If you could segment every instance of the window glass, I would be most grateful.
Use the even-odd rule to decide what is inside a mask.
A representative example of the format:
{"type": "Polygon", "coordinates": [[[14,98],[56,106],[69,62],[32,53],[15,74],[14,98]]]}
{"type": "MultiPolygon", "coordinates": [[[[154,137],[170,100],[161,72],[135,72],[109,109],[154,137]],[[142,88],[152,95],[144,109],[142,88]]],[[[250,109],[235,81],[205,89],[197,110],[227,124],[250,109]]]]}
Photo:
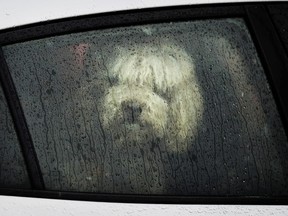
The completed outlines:
{"type": "Polygon", "coordinates": [[[278,3],[280,4],[271,4],[267,7],[271,16],[272,20],[273,18],[273,23],[278,31],[279,36],[280,36],[287,51],[288,51],[288,24],[286,21],[288,18],[288,12],[287,14],[288,9],[288,5],[286,4],[278,3]]]}
{"type": "Polygon", "coordinates": [[[0,188],[30,188],[29,180],[26,168],[19,144],[14,127],[12,120],[11,115],[8,109],[7,103],[3,92],[1,84],[0,87],[0,188]]]}
{"type": "Polygon", "coordinates": [[[221,19],[187,22],[180,22],[108,29],[53,37],[11,45],[4,47],[4,53],[20,98],[37,153],[47,189],[69,191],[134,194],[205,195],[288,195],[287,178],[288,180],[287,140],[264,72],[249,33],[242,19],[221,19]]]}

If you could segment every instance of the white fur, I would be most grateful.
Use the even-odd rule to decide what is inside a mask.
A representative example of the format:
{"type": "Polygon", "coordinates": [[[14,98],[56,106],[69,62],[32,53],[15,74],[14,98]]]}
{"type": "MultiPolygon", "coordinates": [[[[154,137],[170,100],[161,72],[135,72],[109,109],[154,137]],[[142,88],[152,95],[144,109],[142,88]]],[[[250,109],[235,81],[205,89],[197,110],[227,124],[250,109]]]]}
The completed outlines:
{"type": "MultiPolygon", "coordinates": [[[[197,131],[197,127],[201,118],[203,110],[203,100],[197,79],[193,62],[183,48],[170,43],[160,43],[156,44],[142,44],[133,46],[129,48],[120,48],[116,60],[111,63],[109,73],[110,79],[117,79],[118,83],[107,90],[103,102],[103,109],[102,120],[105,128],[110,129],[113,125],[115,120],[123,117],[123,111],[121,105],[126,102],[136,103],[142,108],[142,112],[140,116],[140,123],[150,124],[155,134],[159,137],[167,139],[167,151],[179,151],[179,145],[189,138],[193,137],[197,131]]],[[[134,136],[138,136],[136,129],[134,136]]]]}

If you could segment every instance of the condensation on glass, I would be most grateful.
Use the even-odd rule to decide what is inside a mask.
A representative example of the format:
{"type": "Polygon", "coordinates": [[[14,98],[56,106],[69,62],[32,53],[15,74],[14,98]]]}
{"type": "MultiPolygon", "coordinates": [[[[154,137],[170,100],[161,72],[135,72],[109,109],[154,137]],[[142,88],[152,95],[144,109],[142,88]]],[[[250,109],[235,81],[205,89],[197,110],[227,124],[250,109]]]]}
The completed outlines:
{"type": "Polygon", "coordinates": [[[221,19],[187,22],[178,22],[108,29],[53,37],[5,46],[4,53],[19,95],[37,153],[47,189],[56,190],[132,194],[199,195],[266,195],[273,196],[288,195],[287,178],[288,180],[287,139],[263,69],[246,26],[242,19],[221,19]]]}
{"type": "Polygon", "coordinates": [[[30,188],[29,180],[26,168],[20,147],[18,139],[16,135],[10,112],[9,112],[7,103],[3,92],[1,84],[0,87],[0,188],[30,188]]]}

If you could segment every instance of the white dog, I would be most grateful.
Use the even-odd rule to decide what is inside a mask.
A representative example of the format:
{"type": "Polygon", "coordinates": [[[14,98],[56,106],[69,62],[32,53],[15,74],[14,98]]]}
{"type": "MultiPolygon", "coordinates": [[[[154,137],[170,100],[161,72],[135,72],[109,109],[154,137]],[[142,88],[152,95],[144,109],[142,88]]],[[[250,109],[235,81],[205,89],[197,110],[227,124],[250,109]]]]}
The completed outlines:
{"type": "Polygon", "coordinates": [[[110,131],[114,138],[119,143],[129,142],[146,143],[153,140],[164,140],[166,151],[171,152],[187,151],[187,140],[193,138],[197,131],[197,127],[201,119],[203,110],[203,99],[197,79],[193,62],[189,55],[181,47],[171,43],[158,42],[158,43],[151,43],[134,45],[127,48],[120,48],[116,60],[111,63],[109,69],[109,78],[111,81],[111,87],[107,90],[102,103],[102,122],[106,131],[110,131]]]}

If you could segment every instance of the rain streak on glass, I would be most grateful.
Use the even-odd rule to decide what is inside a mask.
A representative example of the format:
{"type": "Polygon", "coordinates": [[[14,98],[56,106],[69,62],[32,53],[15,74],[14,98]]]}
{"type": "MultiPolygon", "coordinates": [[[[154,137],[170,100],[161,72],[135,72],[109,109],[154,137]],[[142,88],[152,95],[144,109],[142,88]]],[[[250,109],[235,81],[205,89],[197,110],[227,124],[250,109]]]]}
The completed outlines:
{"type": "Polygon", "coordinates": [[[3,92],[1,84],[0,87],[0,187],[7,188],[21,188],[25,189],[30,188],[30,185],[26,168],[19,144],[13,124],[11,115],[8,109],[7,103],[3,92]]]}
{"type": "Polygon", "coordinates": [[[167,23],[93,31],[48,38],[5,46],[3,50],[20,98],[40,163],[46,187],[53,190],[135,194],[204,195],[256,195],[288,195],[287,139],[263,69],[246,26],[242,19],[221,19],[187,22],[167,23]]]}

